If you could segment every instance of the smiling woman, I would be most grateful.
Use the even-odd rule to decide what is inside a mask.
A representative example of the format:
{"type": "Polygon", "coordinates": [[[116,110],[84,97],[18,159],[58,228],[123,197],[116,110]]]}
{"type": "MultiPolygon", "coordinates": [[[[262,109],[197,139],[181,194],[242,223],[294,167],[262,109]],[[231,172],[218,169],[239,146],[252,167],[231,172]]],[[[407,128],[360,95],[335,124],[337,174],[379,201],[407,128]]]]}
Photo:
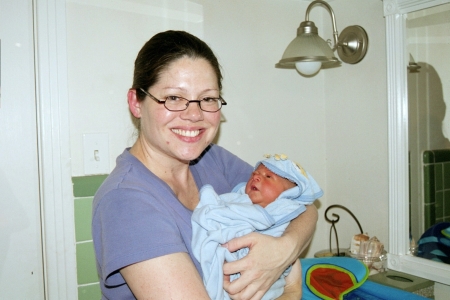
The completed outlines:
{"type": "MultiPolygon", "coordinates": [[[[222,76],[218,62],[213,52],[203,41],[188,33],[180,31],[166,31],[155,35],[142,47],[136,59],[133,86],[128,92],[128,107],[139,132],[138,139],[131,148],[125,150],[117,159],[117,165],[99,189],[94,198],[92,232],[103,298],[116,298],[197,299],[209,299],[202,281],[202,271],[199,263],[193,255],[191,244],[192,237],[191,218],[192,212],[199,202],[199,187],[209,183],[219,193],[230,192],[235,185],[248,179],[252,171],[251,166],[221,147],[211,144],[218,130],[220,122],[220,110],[226,102],[221,98],[222,76]]],[[[232,253],[241,248],[250,247],[249,255],[242,259],[223,266],[225,275],[241,273],[241,277],[231,283],[225,279],[223,288],[236,299],[261,298],[284,270],[296,260],[310,239],[317,220],[317,210],[311,205],[301,216],[293,220],[282,237],[275,238],[256,233],[229,241],[228,248],[232,253]]],[[[294,297],[300,298],[299,273],[285,291],[294,297]]]]}

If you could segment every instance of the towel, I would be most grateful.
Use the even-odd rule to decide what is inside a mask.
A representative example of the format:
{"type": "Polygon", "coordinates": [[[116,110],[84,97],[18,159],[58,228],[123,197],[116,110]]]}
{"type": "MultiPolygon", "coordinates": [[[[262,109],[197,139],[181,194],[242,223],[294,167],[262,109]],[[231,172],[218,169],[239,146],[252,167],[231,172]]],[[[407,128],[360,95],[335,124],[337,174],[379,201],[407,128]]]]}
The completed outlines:
{"type": "MultiPolygon", "coordinates": [[[[287,159],[286,155],[276,155],[272,156],[269,155],[255,165],[255,170],[261,163],[277,175],[296,183],[296,186],[283,192],[271,203],[264,208],[258,205],[254,205],[249,197],[245,193],[246,182],[239,183],[230,193],[218,195],[210,185],[203,186],[200,191],[200,202],[194,211],[191,219],[193,232],[192,245],[193,254],[200,263],[203,271],[203,281],[211,299],[230,299],[228,294],[223,289],[223,265],[225,261],[230,262],[240,259],[248,254],[248,248],[244,248],[232,253],[220,246],[233,238],[242,236],[254,231],[274,236],[281,236],[291,220],[295,218],[306,210],[305,205],[310,205],[316,199],[323,195],[323,192],[312,176],[303,169],[299,164],[287,159]]],[[[289,273],[289,267],[272,286],[262,299],[275,299],[283,294],[285,283],[285,278],[289,273]]],[[[232,281],[238,278],[240,274],[233,274],[230,279],[232,281]]]]}
{"type": "Polygon", "coordinates": [[[353,258],[345,257],[325,257],[323,258],[317,258],[301,259],[303,279],[303,286],[302,299],[343,299],[344,295],[357,288],[365,282],[369,273],[368,269],[365,264],[353,258]]]}
{"type": "MultiPolygon", "coordinates": [[[[218,195],[210,185],[204,185],[200,191],[200,202],[192,216],[192,227],[193,231],[192,248],[195,257],[201,263],[203,274],[203,281],[211,299],[230,299],[228,294],[223,289],[223,265],[225,261],[230,262],[240,259],[248,254],[248,248],[244,248],[232,253],[220,245],[236,237],[242,236],[255,231],[274,236],[281,236],[291,220],[306,210],[306,206],[297,201],[284,198],[278,199],[264,208],[258,205],[254,205],[244,191],[246,185],[240,185],[236,192],[218,195]]],[[[290,267],[277,281],[266,294],[263,299],[273,299],[278,297],[284,292],[285,278],[290,271],[290,267]]],[[[239,277],[239,273],[231,277],[232,281],[239,277]]]]}
{"type": "Polygon", "coordinates": [[[336,299],[345,300],[390,300],[394,299],[403,300],[425,300],[427,298],[405,291],[380,284],[367,280],[369,271],[366,265],[359,260],[349,257],[324,257],[322,258],[312,258],[300,259],[302,270],[302,278],[303,282],[302,295],[302,300],[314,300],[321,299],[332,300],[336,299]]]}
{"type": "Polygon", "coordinates": [[[441,222],[436,224],[435,224],[429,228],[423,233],[418,242],[418,252],[416,256],[440,262],[450,264],[450,222],[441,222]]]}

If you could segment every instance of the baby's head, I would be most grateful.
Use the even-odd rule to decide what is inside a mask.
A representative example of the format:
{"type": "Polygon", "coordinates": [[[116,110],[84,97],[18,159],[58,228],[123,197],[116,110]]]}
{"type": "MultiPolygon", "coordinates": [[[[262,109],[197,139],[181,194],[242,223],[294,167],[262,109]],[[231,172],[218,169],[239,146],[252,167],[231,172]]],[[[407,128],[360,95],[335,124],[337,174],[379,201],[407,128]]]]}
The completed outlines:
{"type": "Polygon", "coordinates": [[[322,196],[323,192],[312,177],[299,164],[287,159],[287,155],[265,155],[266,159],[260,161],[256,164],[255,169],[247,183],[245,188],[245,192],[250,198],[254,204],[258,204],[265,207],[280,197],[296,200],[310,204],[316,199],[322,196]]]}
{"type": "Polygon", "coordinates": [[[280,195],[283,192],[291,188],[296,186],[296,184],[289,180],[278,175],[269,169],[262,163],[256,167],[246,185],[245,192],[250,198],[253,204],[258,204],[264,207],[276,200],[280,195]]]}

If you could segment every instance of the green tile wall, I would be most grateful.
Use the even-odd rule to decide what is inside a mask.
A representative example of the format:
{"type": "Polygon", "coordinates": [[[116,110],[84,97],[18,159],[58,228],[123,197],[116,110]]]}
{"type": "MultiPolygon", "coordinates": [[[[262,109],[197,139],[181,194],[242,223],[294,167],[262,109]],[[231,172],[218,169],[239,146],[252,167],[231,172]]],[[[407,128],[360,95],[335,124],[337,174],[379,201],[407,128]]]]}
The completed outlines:
{"type": "Polygon", "coordinates": [[[87,242],[77,243],[76,247],[77,267],[77,274],[78,284],[87,284],[99,282],[96,267],[94,250],[92,240],[87,242]]]}
{"type": "Polygon", "coordinates": [[[77,268],[78,290],[78,300],[90,300],[101,299],[101,294],[96,267],[94,250],[91,233],[91,226],[92,206],[93,196],[107,175],[97,175],[93,176],[72,177],[74,199],[75,226],[76,240],[76,252],[77,268]]]}
{"type": "Polygon", "coordinates": [[[80,300],[84,300],[101,299],[101,294],[100,290],[99,283],[95,283],[93,284],[87,285],[83,285],[78,287],[78,299],[80,300]]]}
{"type": "Polygon", "coordinates": [[[85,198],[75,198],[75,208],[74,206],[75,214],[75,221],[76,242],[80,242],[92,240],[91,231],[91,227],[92,205],[93,197],[87,197],[85,198]]]}
{"type": "Polygon", "coordinates": [[[432,150],[424,151],[423,156],[424,186],[424,199],[425,229],[439,222],[450,222],[450,150],[444,149],[442,150],[432,150]]]}
{"type": "Polygon", "coordinates": [[[92,176],[72,177],[74,196],[75,197],[87,197],[94,196],[97,190],[103,181],[106,179],[107,175],[96,175],[92,176]]]}

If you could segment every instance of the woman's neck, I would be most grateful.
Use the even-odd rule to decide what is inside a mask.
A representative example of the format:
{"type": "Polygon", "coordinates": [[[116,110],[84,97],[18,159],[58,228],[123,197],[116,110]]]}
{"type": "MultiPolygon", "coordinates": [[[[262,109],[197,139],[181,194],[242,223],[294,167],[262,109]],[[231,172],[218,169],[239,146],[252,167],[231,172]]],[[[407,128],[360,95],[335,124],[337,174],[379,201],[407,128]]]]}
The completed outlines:
{"type": "Polygon", "coordinates": [[[129,152],[136,157],[140,161],[154,174],[166,183],[170,187],[181,203],[192,211],[198,203],[199,199],[197,186],[190,170],[188,161],[181,161],[176,159],[152,150],[140,136],[129,152]]]}

